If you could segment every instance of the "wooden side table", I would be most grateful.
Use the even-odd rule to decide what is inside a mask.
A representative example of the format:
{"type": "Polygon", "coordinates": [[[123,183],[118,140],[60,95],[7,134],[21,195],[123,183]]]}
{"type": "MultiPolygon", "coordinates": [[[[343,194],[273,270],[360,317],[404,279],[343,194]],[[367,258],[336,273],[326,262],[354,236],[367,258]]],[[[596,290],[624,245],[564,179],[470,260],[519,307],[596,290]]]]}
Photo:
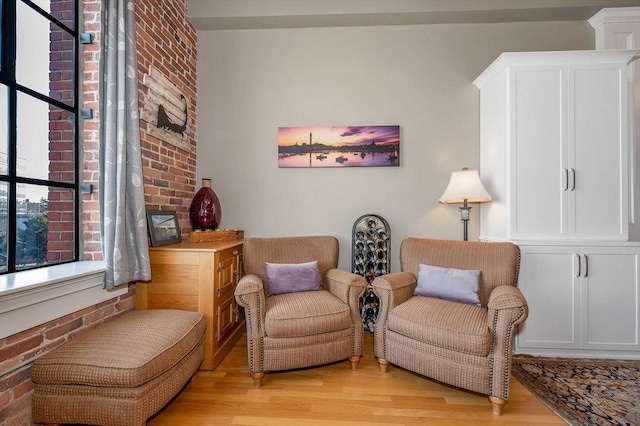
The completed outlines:
{"type": "Polygon", "coordinates": [[[148,283],[136,283],[136,309],[177,309],[202,312],[205,316],[207,327],[205,338],[205,357],[200,369],[205,370],[214,370],[244,331],[245,320],[235,301],[234,292],[243,270],[242,257],[242,245],[244,240],[214,242],[188,242],[149,248],[152,273],[152,280],[148,283]]]}

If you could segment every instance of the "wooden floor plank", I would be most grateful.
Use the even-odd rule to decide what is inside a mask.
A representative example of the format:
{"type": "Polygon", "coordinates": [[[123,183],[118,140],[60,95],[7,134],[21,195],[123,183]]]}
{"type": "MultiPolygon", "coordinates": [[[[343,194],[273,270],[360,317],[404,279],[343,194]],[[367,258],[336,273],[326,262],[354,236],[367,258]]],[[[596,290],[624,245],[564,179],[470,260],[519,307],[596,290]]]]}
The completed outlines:
{"type": "Polygon", "coordinates": [[[266,374],[263,388],[256,389],[248,372],[246,338],[242,337],[215,371],[200,371],[172,402],[148,422],[149,426],[187,425],[192,426],[227,425],[264,426],[272,425],[285,426],[347,425],[352,426],[390,425],[399,426],[428,425],[466,426],[473,425],[512,426],[567,425],[514,378],[510,380],[510,398],[501,416],[493,416],[487,397],[452,387],[392,366],[387,374],[381,373],[373,354],[373,335],[365,332],[364,356],[357,371],[352,371],[348,361],[315,368],[266,374]]]}

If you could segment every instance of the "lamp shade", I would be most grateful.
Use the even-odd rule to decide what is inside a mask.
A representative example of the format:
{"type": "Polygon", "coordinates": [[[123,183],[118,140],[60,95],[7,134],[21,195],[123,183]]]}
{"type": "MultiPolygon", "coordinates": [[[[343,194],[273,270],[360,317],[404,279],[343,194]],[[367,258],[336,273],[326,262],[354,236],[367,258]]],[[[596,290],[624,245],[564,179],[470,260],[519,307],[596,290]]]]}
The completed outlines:
{"type": "Polygon", "coordinates": [[[462,203],[466,200],[468,202],[479,203],[491,201],[491,197],[482,184],[477,170],[469,170],[466,168],[460,171],[453,171],[448,185],[439,201],[442,203],[462,203]]]}

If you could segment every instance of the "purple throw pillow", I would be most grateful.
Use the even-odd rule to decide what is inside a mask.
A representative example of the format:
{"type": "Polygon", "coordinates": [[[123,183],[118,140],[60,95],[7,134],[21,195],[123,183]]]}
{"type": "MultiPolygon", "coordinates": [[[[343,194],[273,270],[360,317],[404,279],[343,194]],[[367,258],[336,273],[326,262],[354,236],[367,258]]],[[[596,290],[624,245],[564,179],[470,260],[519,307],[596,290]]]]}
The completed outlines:
{"type": "Polygon", "coordinates": [[[420,264],[419,269],[418,282],[414,294],[418,295],[431,297],[480,306],[479,294],[480,275],[481,271],[477,270],[464,270],[420,264]]]}
{"type": "Polygon", "coordinates": [[[309,262],[296,264],[279,264],[266,262],[267,275],[268,279],[268,296],[279,294],[307,291],[321,290],[321,280],[316,261],[309,262]]]}

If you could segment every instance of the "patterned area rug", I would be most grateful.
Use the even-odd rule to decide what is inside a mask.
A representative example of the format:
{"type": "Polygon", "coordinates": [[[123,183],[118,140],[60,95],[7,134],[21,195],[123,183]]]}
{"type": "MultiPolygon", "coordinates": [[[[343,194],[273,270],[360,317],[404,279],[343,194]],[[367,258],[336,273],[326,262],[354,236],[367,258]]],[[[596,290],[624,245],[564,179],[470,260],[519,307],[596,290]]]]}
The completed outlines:
{"type": "Polygon", "coordinates": [[[521,355],[515,355],[512,374],[550,408],[571,425],[619,425],[640,426],[640,361],[546,358],[521,355]]]}

